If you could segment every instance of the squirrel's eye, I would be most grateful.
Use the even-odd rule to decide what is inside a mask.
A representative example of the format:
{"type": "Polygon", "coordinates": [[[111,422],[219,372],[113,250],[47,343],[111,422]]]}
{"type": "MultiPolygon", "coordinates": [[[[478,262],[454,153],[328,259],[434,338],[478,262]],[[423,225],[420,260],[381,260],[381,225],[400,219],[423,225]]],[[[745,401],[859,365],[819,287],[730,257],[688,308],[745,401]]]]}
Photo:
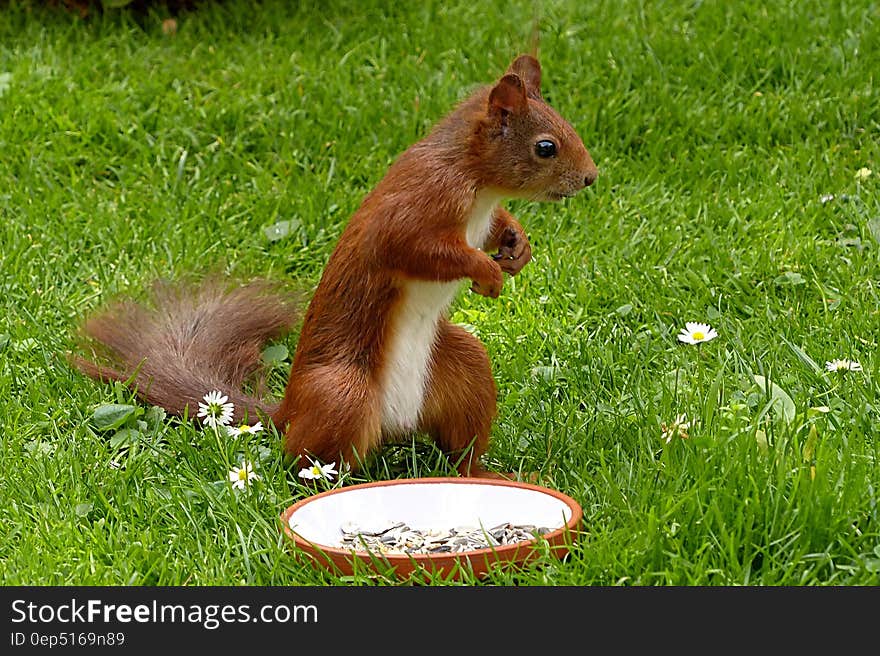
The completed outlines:
{"type": "Polygon", "coordinates": [[[538,157],[547,158],[555,156],[557,152],[557,146],[553,141],[547,140],[540,140],[535,145],[535,152],[538,157]]]}

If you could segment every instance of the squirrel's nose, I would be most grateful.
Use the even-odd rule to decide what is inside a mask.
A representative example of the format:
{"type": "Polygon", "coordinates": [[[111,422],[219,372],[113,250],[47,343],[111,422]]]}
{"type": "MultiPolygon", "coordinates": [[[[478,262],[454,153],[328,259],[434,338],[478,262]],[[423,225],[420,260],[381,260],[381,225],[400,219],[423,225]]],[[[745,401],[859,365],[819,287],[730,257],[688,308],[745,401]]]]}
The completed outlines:
{"type": "Polygon", "coordinates": [[[594,183],[597,178],[598,174],[597,169],[591,169],[587,174],[584,179],[584,187],[588,187],[594,183]]]}

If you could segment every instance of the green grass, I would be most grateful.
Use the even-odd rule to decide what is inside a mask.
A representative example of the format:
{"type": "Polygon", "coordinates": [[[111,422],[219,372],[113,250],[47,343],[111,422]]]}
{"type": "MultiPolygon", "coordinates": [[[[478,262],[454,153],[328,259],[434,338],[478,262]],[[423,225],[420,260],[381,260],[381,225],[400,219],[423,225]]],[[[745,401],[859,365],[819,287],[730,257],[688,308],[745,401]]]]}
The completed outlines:
{"type": "MultiPolygon", "coordinates": [[[[486,583],[531,585],[863,585],[880,583],[880,525],[878,521],[880,394],[880,89],[877,85],[880,9],[872,2],[576,2],[542,3],[541,53],[546,97],[579,131],[602,172],[593,188],[562,204],[509,203],[530,234],[535,260],[493,301],[463,291],[453,306],[453,320],[472,325],[489,350],[499,388],[499,413],[487,462],[499,470],[533,471],[584,505],[586,532],[565,561],[544,558],[520,572],[493,572],[486,583]],[[687,320],[709,322],[720,336],[696,348],[675,338],[687,320]],[[662,441],[660,427],[682,413],[697,421],[687,440],[662,441]],[[859,360],[864,371],[829,374],[823,365],[834,357],[859,360]],[[755,385],[754,375],[771,380],[779,391],[755,385]]],[[[180,17],[176,36],[162,34],[159,13],[141,18],[119,10],[85,20],[18,2],[0,12],[0,372],[2,579],[3,584],[389,584],[393,579],[362,574],[346,580],[295,562],[278,531],[277,513],[308,491],[282,463],[279,441],[270,431],[234,444],[175,421],[151,422],[135,442],[116,445],[90,422],[95,407],[131,398],[79,375],[66,364],[78,319],[119,293],[140,295],[152,279],[220,268],[233,278],[267,277],[312,287],[349,216],[396,156],[421,136],[474,85],[493,81],[530,39],[532,3],[279,2],[207,4],[180,17]],[[261,480],[249,494],[234,493],[222,481],[243,452],[257,462],[261,480]],[[263,229],[281,221],[295,221],[289,236],[270,242],[263,229]]],[[[354,481],[448,473],[448,466],[431,445],[418,439],[377,455],[354,481]]],[[[272,372],[277,395],[284,383],[286,362],[272,372]]]]}

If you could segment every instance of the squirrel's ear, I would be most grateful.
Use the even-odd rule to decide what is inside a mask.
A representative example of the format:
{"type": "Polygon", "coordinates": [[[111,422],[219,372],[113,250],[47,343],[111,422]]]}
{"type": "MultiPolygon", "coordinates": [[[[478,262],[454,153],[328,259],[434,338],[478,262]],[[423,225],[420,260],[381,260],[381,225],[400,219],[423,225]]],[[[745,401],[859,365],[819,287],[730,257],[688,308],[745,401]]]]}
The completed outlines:
{"type": "Polygon", "coordinates": [[[526,110],[528,103],[525,85],[520,77],[515,74],[506,74],[495,86],[491,91],[489,97],[489,115],[499,116],[504,120],[510,114],[526,110]]]}
{"type": "Polygon", "coordinates": [[[512,62],[507,72],[515,74],[521,78],[525,84],[528,95],[540,99],[541,97],[541,68],[540,64],[536,58],[530,55],[521,55],[512,62]]]}

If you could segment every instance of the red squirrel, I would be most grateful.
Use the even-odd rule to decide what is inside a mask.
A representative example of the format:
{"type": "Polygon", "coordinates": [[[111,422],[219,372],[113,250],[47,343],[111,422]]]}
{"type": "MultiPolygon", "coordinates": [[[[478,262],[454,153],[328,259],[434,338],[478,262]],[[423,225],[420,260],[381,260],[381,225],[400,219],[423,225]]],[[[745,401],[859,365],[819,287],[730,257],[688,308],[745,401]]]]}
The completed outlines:
{"type": "Polygon", "coordinates": [[[531,259],[530,243],[520,223],[499,204],[507,197],[551,202],[572,196],[595,181],[598,169],[574,128],[541,98],[541,68],[537,58],[522,54],[495,84],[475,91],[396,160],[373,191],[367,195],[341,235],[305,313],[283,399],[277,404],[245,395],[241,385],[259,369],[261,347],[294,326],[293,304],[261,282],[226,291],[221,283],[210,282],[195,290],[160,286],[150,307],[126,301],[112,306],[83,323],[83,333],[103,345],[111,366],[76,357],[74,365],[93,378],[126,381],[146,401],[163,407],[171,414],[192,416],[202,395],[216,388],[229,396],[236,409],[235,420],[268,418],[284,436],[284,453],[357,468],[360,461],[384,442],[419,432],[432,437],[464,476],[494,476],[479,462],[489,445],[491,427],[496,414],[496,386],[485,347],[475,336],[449,321],[445,314],[463,280],[470,280],[473,292],[492,298],[500,296],[505,274],[516,275],[531,259]]]}

